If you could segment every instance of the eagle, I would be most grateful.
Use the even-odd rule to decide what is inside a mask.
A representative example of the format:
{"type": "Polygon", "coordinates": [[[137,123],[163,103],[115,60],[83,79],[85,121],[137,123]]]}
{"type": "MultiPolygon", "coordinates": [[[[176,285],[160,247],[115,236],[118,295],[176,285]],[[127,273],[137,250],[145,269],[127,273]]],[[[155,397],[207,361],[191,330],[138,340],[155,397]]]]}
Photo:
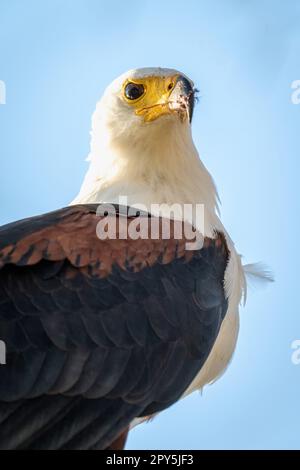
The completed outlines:
{"type": "Polygon", "coordinates": [[[144,68],[129,71],[112,82],[105,91],[93,114],[88,171],[78,195],[68,207],[0,227],[0,339],[5,348],[5,359],[0,367],[0,449],[123,449],[130,428],[156,415],[189,394],[216,380],[225,370],[233,355],[239,331],[239,305],[246,288],[245,267],[219,217],[217,191],[212,177],[201,161],[193,141],[191,127],[197,91],[192,81],[180,71],[162,68],[144,68]],[[166,237],[162,229],[166,224],[170,227],[166,237]],[[184,226],[180,237],[176,232],[184,226]],[[152,233],[152,224],[158,229],[152,233]],[[199,205],[201,217],[197,217],[199,205]]]}

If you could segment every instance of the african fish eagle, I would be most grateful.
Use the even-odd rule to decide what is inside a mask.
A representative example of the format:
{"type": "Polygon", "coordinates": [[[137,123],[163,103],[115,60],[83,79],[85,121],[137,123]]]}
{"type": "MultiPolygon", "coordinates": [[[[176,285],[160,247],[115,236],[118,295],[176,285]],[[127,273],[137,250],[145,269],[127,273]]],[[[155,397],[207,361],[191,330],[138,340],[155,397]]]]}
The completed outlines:
{"type": "Polygon", "coordinates": [[[107,88],[93,115],[88,171],[78,196],[67,208],[0,227],[0,339],[6,346],[6,362],[0,366],[0,449],[119,449],[124,447],[128,430],[137,423],[157,414],[188,394],[213,381],[222,374],[231,359],[237,340],[239,325],[238,307],[245,287],[245,272],[238,254],[218,215],[218,199],[213,179],[200,159],[192,139],[191,124],[195,99],[195,88],[191,80],[175,69],[145,68],[130,71],[117,79],[107,88]],[[127,209],[145,207],[147,216],[159,222],[170,221],[170,236],[123,238],[118,236],[122,226],[126,228],[142,213],[130,214],[127,209]],[[202,244],[189,250],[186,238],[175,238],[175,224],[189,222],[202,236],[202,244]],[[171,217],[166,208],[176,204],[203,207],[203,224],[198,224],[193,209],[186,221],[175,211],[171,217]],[[113,217],[119,222],[116,237],[98,237],[98,223],[113,217]],[[99,214],[97,207],[108,202],[116,211],[99,214]],[[126,196],[125,217],[119,196],[126,196]]]}

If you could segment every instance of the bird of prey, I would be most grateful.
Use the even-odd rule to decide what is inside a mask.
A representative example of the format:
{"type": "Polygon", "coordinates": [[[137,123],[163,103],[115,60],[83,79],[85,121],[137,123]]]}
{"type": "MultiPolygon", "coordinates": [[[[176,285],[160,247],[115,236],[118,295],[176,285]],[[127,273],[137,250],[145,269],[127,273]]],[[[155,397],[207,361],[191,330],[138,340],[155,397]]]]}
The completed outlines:
{"type": "Polygon", "coordinates": [[[78,196],[68,207],[43,215],[16,222],[0,228],[0,339],[6,348],[5,364],[0,365],[0,449],[122,449],[131,426],[157,414],[188,394],[215,380],[224,372],[234,352],[239,328],[239,304],[245,288],[245,272],[238,254],[218,215],[218,198],[213,179],[201,161],[193,142],[191,128],[196,92],[193,82],[183,74],[173,69],[146,68],[128,71],[108,86],[93,115],[88,171],[78,196]],[[166,220],[170,226],[169,236],[163,236],[160,230],[154,237],[148,228],[141,236],[123,237],[131,224],[141,227],[142,221],[155,221],[160,228],[166,220]],[[202,236],[190,247],[187,235],[177,236],[176,229],[185,223],[202,236]],[[108,226],[112,220],[116,223],[115,237],[101,236],[101,226],[108,226]],[[193,208],[188,215],[180,210],[184,206],[193,208]],[[200,222],[196,215],[198,205],[202,208],[200,222]],[[103,206],[109,205],[110,211],[98,211],[103,206]]]}

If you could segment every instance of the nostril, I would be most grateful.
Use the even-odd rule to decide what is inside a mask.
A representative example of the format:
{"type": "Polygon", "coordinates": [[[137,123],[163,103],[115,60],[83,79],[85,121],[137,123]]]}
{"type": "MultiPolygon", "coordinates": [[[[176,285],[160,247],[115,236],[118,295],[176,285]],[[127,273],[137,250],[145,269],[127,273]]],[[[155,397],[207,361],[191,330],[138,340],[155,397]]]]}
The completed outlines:
{"type": "Polygon", "coordinates": [[[171,91],[173,89],[174,85],[175,84],[171,83],[168,85],[168,91],[171,91]]]}

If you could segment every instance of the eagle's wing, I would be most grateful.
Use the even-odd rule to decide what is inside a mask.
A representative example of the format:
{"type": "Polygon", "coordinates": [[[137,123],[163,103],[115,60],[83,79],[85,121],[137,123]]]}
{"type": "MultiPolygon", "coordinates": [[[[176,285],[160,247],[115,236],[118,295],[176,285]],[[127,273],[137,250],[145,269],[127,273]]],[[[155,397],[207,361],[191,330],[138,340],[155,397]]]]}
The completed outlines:
{"type": "MultiPolygon", "coordinates": [[[[0,448],[77,449],[107,448],[126,429],[135,417],[146,416],[164,409],[177,401],[202,367],[212,348],[227,309],[223,286],[224,273],[229,255],[222,235],[216,233],[216,239],[206,239],[203,248],[197,251],[185,251],[185,240],[99,240],[95,232],[99,219],[93,205],[71,207],[52,213],[8,225],[0,229],[0,339],[6,343],[7,351],[6,365],[0,365],[0,448]]],[[[122,223],[129,223],[123,217],[122,223]]]]}

